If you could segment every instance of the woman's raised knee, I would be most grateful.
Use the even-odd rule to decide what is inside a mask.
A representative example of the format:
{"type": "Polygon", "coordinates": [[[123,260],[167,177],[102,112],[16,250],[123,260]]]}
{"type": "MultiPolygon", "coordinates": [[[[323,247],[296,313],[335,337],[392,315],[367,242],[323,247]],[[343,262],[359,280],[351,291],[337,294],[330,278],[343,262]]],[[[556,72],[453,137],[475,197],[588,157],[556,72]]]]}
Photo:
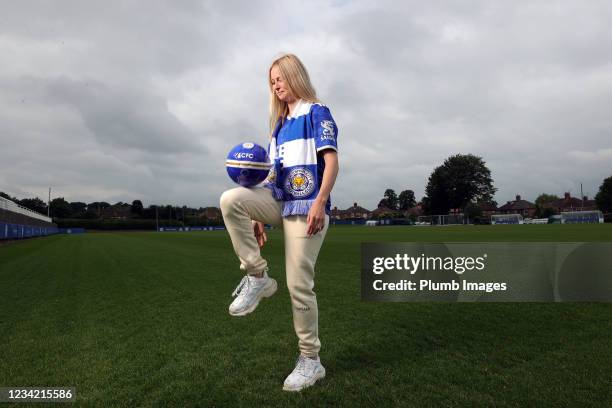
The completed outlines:
{"type": "Polygon", "coordinates": [[[230,210],[233,204],[236,200],[238,196],[237,192],[238,188],[234,188],[229,190],[228,190],[223,193],[222,194],[220,198],[220,207],[223,213],[225,213],[229,210],[230,210]]]}

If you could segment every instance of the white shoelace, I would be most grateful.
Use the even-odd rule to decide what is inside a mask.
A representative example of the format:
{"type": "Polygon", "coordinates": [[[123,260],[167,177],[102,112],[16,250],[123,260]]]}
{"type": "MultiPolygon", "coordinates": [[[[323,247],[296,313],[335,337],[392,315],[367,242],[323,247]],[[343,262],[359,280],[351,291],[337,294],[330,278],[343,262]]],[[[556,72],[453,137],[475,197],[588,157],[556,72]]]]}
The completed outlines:
{"type": "Polygon", "coordinates": [[[300,355],[298,358],[296,365],[296,369],[298,373],[304,376],[305,375],[306,367],[307,362],[306,361],[307,357],[300,355]]]}
{"type": "Polygon", "coordinates": [[[248,288],[250,284],[250,281],[247,275],[245,275],[237,286],[232,294],[232,297],[234,297],[240,294],[245,286],[248,288]]]}

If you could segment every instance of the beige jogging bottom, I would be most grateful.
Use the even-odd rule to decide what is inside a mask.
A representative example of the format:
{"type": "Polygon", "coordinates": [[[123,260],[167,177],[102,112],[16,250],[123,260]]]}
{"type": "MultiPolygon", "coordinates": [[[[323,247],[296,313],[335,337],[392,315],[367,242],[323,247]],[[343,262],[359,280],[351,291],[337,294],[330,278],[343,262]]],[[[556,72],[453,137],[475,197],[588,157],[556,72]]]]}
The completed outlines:
{"type": "Polygon", "coordinates": [[[282,202],[274,200],[270,190],[262,187],[254,188],[237,187],[223,193],[220,200],[221,210],[234,250],[240,261],[240,268],[250,274],[256,274],[263,271],[267,266],[267,262],[261,255],[259,246],[253,232],[252,220],[283,228],[285,245],[285,264],[287,285],[290,294],[293,314],[294,329],[299,339],[299,349],[302,354],[309,357],[316,356],[321,348],[318,336],[318,311],[316,297],[314,290],[314,267],[329,224],[329,217],[326,215],[325,226],[323,230],[309,237],[307,233],[307,216],[302,214],[282,218],[282,202]]]}

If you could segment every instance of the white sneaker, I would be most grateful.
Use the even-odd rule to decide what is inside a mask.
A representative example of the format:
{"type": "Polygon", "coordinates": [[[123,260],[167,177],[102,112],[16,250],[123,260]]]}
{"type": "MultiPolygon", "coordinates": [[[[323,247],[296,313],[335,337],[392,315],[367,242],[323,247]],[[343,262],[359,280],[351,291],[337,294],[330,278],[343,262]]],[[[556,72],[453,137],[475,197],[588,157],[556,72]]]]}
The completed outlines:
{"type": "Polygon", "coordinates": [[[261,279],[250,275],[245,275],[239,284],[231,295],[236,297],[229,307],[229,313],[233,316],[243,316],[248,314],[255,310],[259,302],[262,298],[271,296],[277,291],[277,282],[272,278],[268,277],[266,269],[261,279]]]}
{"type": "Polygon", "coordinates": [[[322,365],[318,356],[316,360],[300,355],[297,361],[297,365],[291,374],[286,379],[284,383],[283,390],[288,391],[299,391],[310,386],[314,385],[316,381],[325,377],[325,369],[322,365]]]}

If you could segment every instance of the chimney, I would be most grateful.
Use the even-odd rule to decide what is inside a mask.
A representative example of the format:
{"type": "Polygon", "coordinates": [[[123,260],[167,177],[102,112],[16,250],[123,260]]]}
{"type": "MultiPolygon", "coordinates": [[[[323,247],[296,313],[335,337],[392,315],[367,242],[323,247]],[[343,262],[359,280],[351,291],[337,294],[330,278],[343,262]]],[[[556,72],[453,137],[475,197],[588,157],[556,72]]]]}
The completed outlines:
{"type": "Polygon", "coordinates": [[[586,201],[588,201],[588,196],[583,196],[583,200],[586,201]]]}
{"type": "Polygon", "coordinates": [[[357,207],[357,203],[355,202],[353,206],[355,209],[357,207]]]}
{"type": "Polygon", "coordinates": [[[521,200],[521,196],[517,194],[516,197],[516,201],[520,201],[521,200]]]}
{"type": "Polygon", "coordinates": [[[569,200],[570,198],[570,194],[569,192],[565,192],[564,195],[565,200],[569,200]]]}

